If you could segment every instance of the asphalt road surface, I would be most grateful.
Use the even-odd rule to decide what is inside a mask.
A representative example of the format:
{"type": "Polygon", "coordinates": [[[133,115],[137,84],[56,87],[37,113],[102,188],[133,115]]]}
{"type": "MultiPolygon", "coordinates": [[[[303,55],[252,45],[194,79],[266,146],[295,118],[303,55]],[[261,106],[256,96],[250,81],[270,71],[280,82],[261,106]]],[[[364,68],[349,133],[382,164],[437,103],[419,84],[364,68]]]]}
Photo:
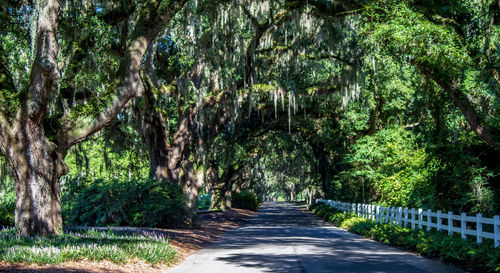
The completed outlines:
{"type": "Polygon", "coordinates": [[[429,272],[463,272],[446,265],[367,239],[332,226],[325,223],[318,218],[288,203],[270,202],[264,204],[256,215],[243,226],[228,232],[218,241],[214,243],[209,247],[189,257],[181,264],[167,271],[169,273],[225,273],[274,272],[278,273],[301,272],[402,272],[406,273],[429,272]]]}

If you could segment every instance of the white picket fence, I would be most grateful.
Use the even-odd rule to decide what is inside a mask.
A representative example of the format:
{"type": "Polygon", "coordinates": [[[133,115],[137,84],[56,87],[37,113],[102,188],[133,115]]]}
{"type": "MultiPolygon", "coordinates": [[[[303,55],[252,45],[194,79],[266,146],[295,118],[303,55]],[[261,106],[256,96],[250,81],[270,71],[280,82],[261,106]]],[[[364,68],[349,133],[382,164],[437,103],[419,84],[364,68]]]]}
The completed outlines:
{"type": "Polygon", "coordinates": [[[487,218],[478,213],[476,216],[467,216],[464,212],[457,216],[452,212],[442,213],[439,209],[436,213],[430,210],[417,209],[413,208],[411,209],[399,207],[388,207],[366,204],[357,204],[330,200],[318,199],[315,202],[321,202],[337,209],[348,212],[352,212],[361,217],[373,220],[377,223],[390,223],[407,227],[409,226],[413,229],[417,228],[422,229],[426,228],[428,232],[432,227],[440,231],[447,231],[450,236],[453,233],[460,233],[462,238],[466,239],[468,235],[476,237],[478,244],[482,243],[483,238],[493,239],[495,247],[500,247],[500,216],[496,215],[492,218],[487,218]],[[493,225],[493,232],[487,232],[483,231],[483,225],[493,225]],[[473,229],[469,223],[474,223],[477,228],[473,229]]]}

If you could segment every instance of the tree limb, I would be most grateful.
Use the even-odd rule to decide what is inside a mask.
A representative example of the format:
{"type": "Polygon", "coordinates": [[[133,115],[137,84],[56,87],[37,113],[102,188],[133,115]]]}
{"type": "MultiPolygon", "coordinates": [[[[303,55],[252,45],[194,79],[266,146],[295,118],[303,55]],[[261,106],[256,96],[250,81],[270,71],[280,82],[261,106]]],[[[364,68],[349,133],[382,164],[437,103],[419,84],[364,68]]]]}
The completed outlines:
{"type": "Polygon", "coordinates": [[[49,95],[55,81],[59,76],[59,71],[57,61],[57,56],[59,52],[59,46],[57,40],[57,34],[59,11],[59,4],[57,0],[47,0],[39,3],[41,8],[38,21],[37,42],[37,50],[35,60],[31,71],[27,97],[28,99],[25,106],[21,111],[26,111],[31,121],[36,124],[40,123],[47,110],[49,95]]]}
{"type": "Polygon", "coordinates": [[[68,148],[75,144],[84,140],[91,135],[105,127],[109,126],[130,99],[141,95],[142,83],[140,77],[140,71],[143,58],[149,44],[181,8],[183,7],[187,0],[175,1],[161,1],[159,2],[151,0],[144,4],[139,12],[139,16],[124,55],[120,62],[115,87],[118,91],[110,100],[106,108],[95,116],[86,116],[72,121],[66,120],[61,135],[66,136],[65,141],[60,143],[61,148],[68,148]]]}
{"type": "Polygon", "coordinates": [[[447,92],[457,108],[461,111],[472,131],[480,138],[487,143],[492,147],[498,151],[500,151],[500,147],[496,142],[489,128],[484,123],[481,119],[471,103],[461,89],[459,85],[453,78],[450,82],[446,82],[438,78],[434,72],[427,66],[419,64],[415,64],[421,72],[421,73],[431,79],[447,92]]]}

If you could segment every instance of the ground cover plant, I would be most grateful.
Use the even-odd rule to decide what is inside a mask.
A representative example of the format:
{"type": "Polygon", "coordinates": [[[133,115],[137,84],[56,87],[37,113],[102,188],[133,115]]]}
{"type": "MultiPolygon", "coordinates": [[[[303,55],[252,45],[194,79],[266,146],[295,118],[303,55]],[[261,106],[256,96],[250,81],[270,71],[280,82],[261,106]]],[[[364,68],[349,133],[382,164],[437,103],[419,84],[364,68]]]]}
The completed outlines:
{"type": "Polygon", "coordinates": [[[117,263],[124,263],[133,259],[140,259],[152,265],[161,264],[169,264],[176,260],[176,252],[174,248],[169,245],[169,240],[164,236],[149,232],[127,233],[123,233],[107,231],[96,231],[92,230],[84,231],[68,231],[64,234],[52,237],[32,237],[28,238],[16,236],[16,231],[12,228],[8,228],[0,230],[0,261],[11,263],[40,264],[59,264],[64,262],[85,260],[94,261],[108,260],[117,263]]]}
{"type": "Polygon", "coordinates": [[[450,236],[443,232],[439,232],[434,229],[430,231],[421,230],[417,229],[413,230],[407,227],[384,223],[376,223],[372,220],[366,219],[358,216],[352,213],[343,212],[324,204],[320,204],[316,203],[310,208],[316,215],[336,225],[349,231],[384,243],[404,248],[430,258],[438,258],[443,261],[460,266],[469,271],[476,272],[500,272],[500,249],[494,248],[492,240],[488,240],[479,245],[474,240],[470,239],[464,240],[457,234],[450,236]]]}

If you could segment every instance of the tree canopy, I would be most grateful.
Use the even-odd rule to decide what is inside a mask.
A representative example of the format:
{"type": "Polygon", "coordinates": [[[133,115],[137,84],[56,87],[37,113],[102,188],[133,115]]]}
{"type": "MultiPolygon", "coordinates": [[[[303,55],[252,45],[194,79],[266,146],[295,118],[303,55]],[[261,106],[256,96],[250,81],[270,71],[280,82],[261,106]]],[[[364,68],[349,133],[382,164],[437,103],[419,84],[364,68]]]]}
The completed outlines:
{"type": "Polygon", "coordinates": [[[141,1],[137,0],[35,1],[3,1],[0,10],[0,136],[2,192],[16,194],[16,225],[21,236],[60,234],[65,213],[73,199],[65,197],[65,192],[77,193],[104,179],[110,181],[148,178],[181,187],[186,202],[188,219],[194,218],[200,193],[212,194],[212,207],[231,207],[231,192],[251,191],[264,200],[282,198],[289,200],[304,198],[309,202],[318,197],[348,201],[494,214],[499,211],[500,93],[500,4],[494,0],[422,1],[364,0],[351,1],[335,0],[227,0],[141,1]]]}

